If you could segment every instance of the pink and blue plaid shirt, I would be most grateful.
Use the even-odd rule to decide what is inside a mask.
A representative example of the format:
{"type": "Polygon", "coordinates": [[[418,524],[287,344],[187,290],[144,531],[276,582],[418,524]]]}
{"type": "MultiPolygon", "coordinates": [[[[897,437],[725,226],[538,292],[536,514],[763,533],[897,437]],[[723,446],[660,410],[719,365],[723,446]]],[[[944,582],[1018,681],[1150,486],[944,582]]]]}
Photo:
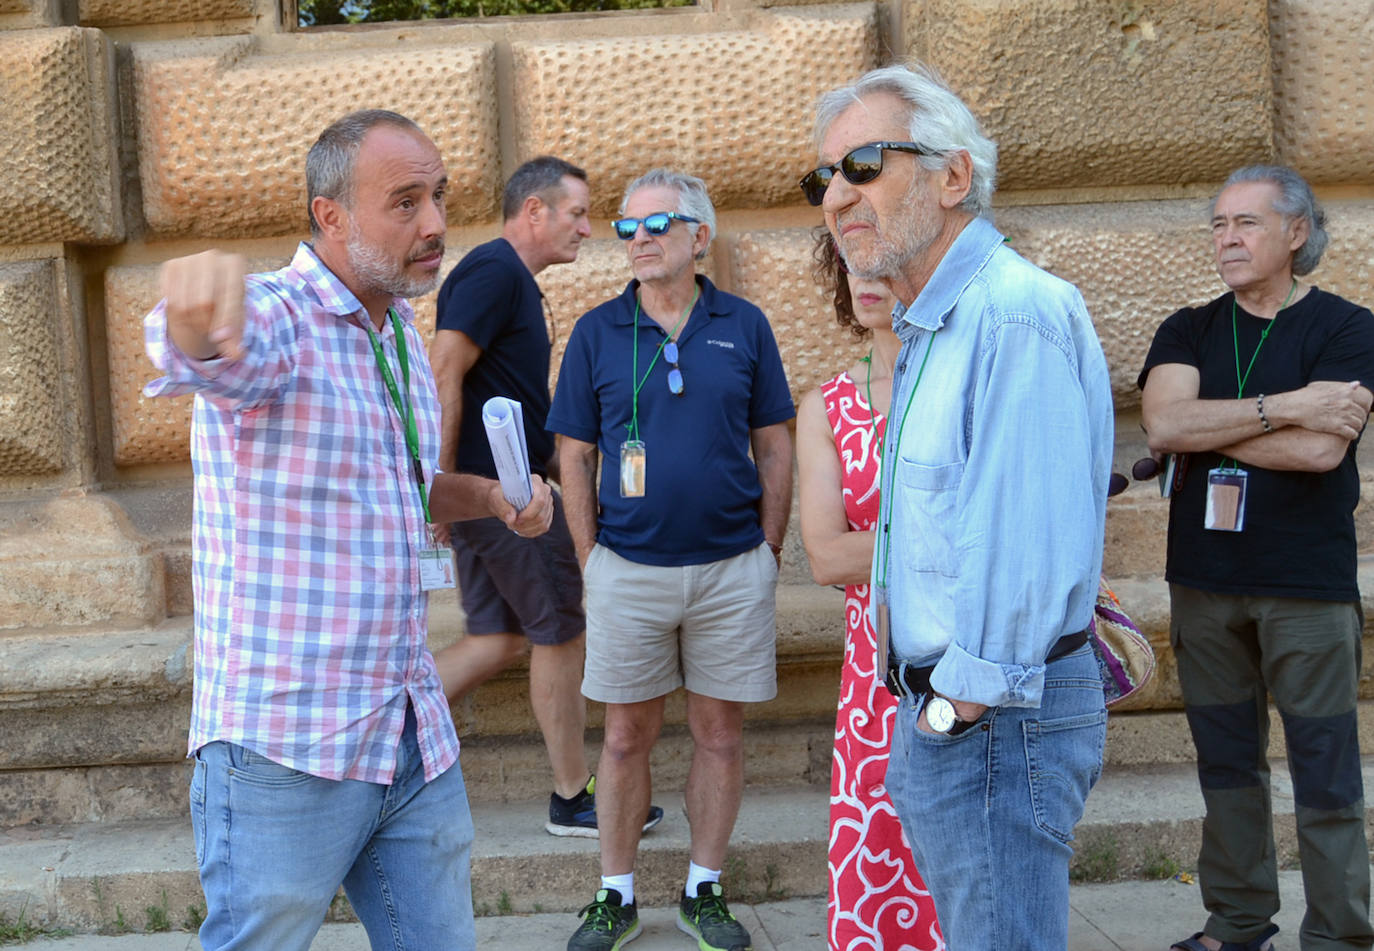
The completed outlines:
{"type": "MultiPolygon", "coordinates": [[[[456,763],[459,743],[432,656],[427,648],[427,598],[421,588],[418,555],[428,533],[401,420],[385,386],[367,335],[363,306],[304,242],[281,271],[248,277],[243,360],[197,361],[178,352],[168,337],[162,303],[144,319],[148,357],[166,375],[144,388],[149,397],[195,393],[191,440],[195,487],[194,529],[195,677],[189,751],[216,740],[233,742],[289,767],[328,779],[391,783],[407,705],[413,705],[427,780],[456,763]]],[[[429,481],[439,452],[439,408],[433,379],[408,304],[397,300],[411,358],[410,393],[429,481]]],[[[398,386],[403,385],[390,320],[379,334],[398,386]]]]}

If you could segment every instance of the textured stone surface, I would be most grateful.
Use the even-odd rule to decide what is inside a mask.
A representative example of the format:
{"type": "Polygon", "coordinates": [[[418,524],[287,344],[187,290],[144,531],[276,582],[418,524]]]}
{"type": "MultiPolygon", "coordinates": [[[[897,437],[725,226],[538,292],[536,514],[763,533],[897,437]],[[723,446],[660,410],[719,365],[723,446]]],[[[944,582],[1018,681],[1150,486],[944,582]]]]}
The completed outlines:
{"type": "Polygon", "coordinates": [[[59,0],[0,0],[0,29],[19,29],[60,25],[61,19],[58,4],[59,0]]]}
{"type": "Polygon", "coordinates": [[[78,13],[82,25],[103,26],[122,26],[138,24],[169,23],[251,17],[255,11],[255,0],[79,0],[78,13]]]}
{"type": "Polygon", "coordinates": [[[613,214],[625,184],[654,165],[669,165],[705,178],[717,207],[758,207],[797,202],[794,172],[815,159],[810,140],[813,103],[819,94],[874,65],[876,46],[872,7],[857,4],[767,16],[755,30],[699,34],[513,43],[516,150],[520,161],[547,151],[560,155],[588,170],[595,209],[602,214],[613,214]]]}
{"type": "Polygon", "coordinates": [[[808,390],[853,364],[871,345],[837,324],[830,296],[812,279],[812,238],[810,229],[743,232],[733,244],[731,257],[737,293],[761,307],[769,319],[785,365],[789,385],[796,402],[808,390]]]}
{"type": "Polygon", "coordinates": [[[409,116],[427,131],[446,161],[450,177],[449,217],[458,222],[485,219],[495,213],[499,173],[494,53],[491,44],[457,44],[441,47],[394,43],[384,49],[350,50],[318,49],[292,54],[260,55],[252,38],[140,44],[133,48],[139,167],[147,223],[161,235],[237,236],[300,233],[306,228],[304,158],[321,131],[336,118],[361,107],[389,108],[409,116]],[[282,122],[282,96],[290,101],[290,122],[282,122]]]}
{"type": "Polygon", "coordinates": [[[6,144],[0,179],[0,245],[60,241],[108,242],[122,238],[123,223],[115,193],[116,147],[113,47],[99,30],[72,28],[0,31],[0,140],[6,144]]]}
{"type": "Polygon", "coordinates": [[[1276,115],[1276,141],[1281,159],[1302,171],[1312,182],[1329,183],[1370,182],[1374,177],[1374,36],[1370,23],[1371,10],[1367,0],[1270,0],[1276,115]]]}
{"type": "MultiPolygon", "coordinates": [[[[51,626],[86,625],[109,621],[145,623],[163,614],[163,573],[159,558],[147,548],[116,505],[100,495],[73,494],[49,499],[7,501],[0,504],[0,631],[51,626]]],[[[14,668],[0,685],[13,684],[19,668],[14,668]]],[[[25,678],[40,676],[37,671],[23,670],[25,678]]]]}
{"type": "Polygon", "coordinates": [[[1007,189],[1065,186],[1166,184],[1220,179],[1230,168],[1269,156],[1272,139],[1270,58],[1265,0],[1188,0],[1167,4],[1149,4],[1136,0],[1108,3],[1093,0],[905,0],[907,52],[935,66],[970,105],[1000,147],[999,178],[1007,189]]]}
{"type": "MultiPolygon", "coordinates": [[[[159,302],[158,266],[111,267],[105,275],[106,336],[115,463],[121,466],[189,459],[189,427],[193,397],[151,398],[142,395],[142,387],[158,375],[145,353],[142,319],[159,302]]],[[[253,258],[248,264],[252,271],[273,270],[289,262],[288,255],[278,258],[253,258]]]]}
{"type": "Polygon", "coordinates": [[[997,225],[1011,240],[1012,247],[1033,262],[1079,287],[1104,347],[1112,379],[1117,411],[1140,404],[1135,381],[1158,324],[1180,307],[1205,302],[1226,290],[1215,273],[1204,202],[1181,201],[1011,208],[997,211],[997,225]]]}
{"type": "Polygon", "coordinates": [[[42,473],[57,470],[62,463],[62,414],[61,363],[56,332],[62,310],[57,299],[52,260],[0,264],[0,474],[42,473]]]}

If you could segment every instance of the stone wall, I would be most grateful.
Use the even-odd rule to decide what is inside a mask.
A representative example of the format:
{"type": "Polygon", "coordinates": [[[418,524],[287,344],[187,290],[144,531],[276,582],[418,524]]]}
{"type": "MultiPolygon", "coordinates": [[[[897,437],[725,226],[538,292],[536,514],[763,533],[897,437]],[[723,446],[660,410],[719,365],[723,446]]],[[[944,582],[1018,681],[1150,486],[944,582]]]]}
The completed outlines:
{"type": "MultiPolygon", "coordinates": [[[[132,492],[187,493],[188,400],[146,401],[138,390],[152,373],[142,354],[140,317],[156,301],[156,265],[170,257],[211,246],[237,249],[265,267],[284,261],[305,231],[303,155],[321,127],[341,113],[364,106],[393,108],[419,120],[442,150],[451,177],[448,266],[499,229],[498,192],[507,174],[529,156],[554,151],[590,172],[595,230],[577,262],[542,274],[561,343],[580,313],[621,288],[629,272],[608,225],[625,182],[652,165],[672,165],[706,178],[720,210],[721,235],[705,267],[722,286],[758,301],[773,322],[797,397],[858,354],[809,278],[809,229],[820,221],[794,184],[814,162],[809,119],[817,94],[883,61],[917,55],[941,69],[1001,145],[997,221],[1022,253],[1082,287],[1110,362],[1120,424],[1119,470],[1143,454],[1134,379],[1155,326],[1174,308],[1218,293],[1204,218],[1207,199],[1231,167],[1275,158],[1295,165],[1313,180],[1331,210],[1332,247],[1315,280],[1358,301],[1374,302],[1374,69],[1374,41],[1365,0],[914,0],[785,5],[768,0],[711,0],[687,9],[293,30],[288,0],[0,0],[0,433],[0,630],[119,621],[140,624],[185,611],[185,506],[125,511],[132,492]]],[[[1146,578],[1161,573],[1163,508],[1148,486],[1136,486],[1112,516],[1107,570],[1146,578]]],[[[791,542],[788,579],[805,580],[804,558],[791,542]]],[[[433,296],[417,308],[432,329],[433,296]]]]}

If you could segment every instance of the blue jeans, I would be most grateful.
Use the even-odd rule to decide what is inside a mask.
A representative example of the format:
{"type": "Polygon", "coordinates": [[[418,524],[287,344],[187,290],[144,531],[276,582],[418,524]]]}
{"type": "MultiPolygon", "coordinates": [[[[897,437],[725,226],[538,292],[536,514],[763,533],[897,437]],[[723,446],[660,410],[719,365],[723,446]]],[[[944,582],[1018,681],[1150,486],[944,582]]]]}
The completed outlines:
{"type": "Polygon", "coordinates": [[[457,764],[428,784],[416,741],[415,715],[408,710],[391,786],[349,780],[333,781],[288,769],[240,746],[223,742],[210,743],[197,752],[190,793],[196,852],[208,913],[198,935],[206,951],[237,949],[307,951],[342,883],[375,951],[466,951],[475,947],[469,856],[474,832],[461,771],[457,764]]]}
{"type": "Polygon", "coordinates": [[[1070,840],[1090,790],[1100,775],[1106,730],[1106,714],[1101,680],[1092,650],[1086,646],[1048,664],[1040,708],[1000,707],[989,709],[974,727],[955,737],[925,733],[916,726],[922,698],[908,698],[899,703],[886,784],[922,875],[929,888],[949,951],[1063,951],[1068,942],[1070,840]]]}

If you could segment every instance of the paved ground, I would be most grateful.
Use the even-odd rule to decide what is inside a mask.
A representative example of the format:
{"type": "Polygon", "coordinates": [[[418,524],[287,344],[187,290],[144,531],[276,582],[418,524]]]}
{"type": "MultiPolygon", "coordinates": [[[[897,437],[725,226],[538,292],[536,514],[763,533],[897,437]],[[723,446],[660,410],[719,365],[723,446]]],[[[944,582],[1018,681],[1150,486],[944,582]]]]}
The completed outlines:
{"type": "MultiPolygon", "coordinates": [[[[1200,928],[1203,917],[1196,885],[1167,881],[1075,886],[1072,890],[1069,951],[1165,951],[1171,942],[1200,928]]],[[[825,902],[820,899],[795,899],[734,908],[741,921],[752,931],[755,951],[824,949],[825,902]]],[[[576,923],[571,914],[538,915],[482,918],[478,920],[478,947],[515,951],[560,951],[576,923]]],[[[158,935],[88,936],[60,939],[38,939],[25,947],[34,951],[195,951],[200,947],[193,935],[175,933],[158,935]]],[[[634,951],[690,951],[693,945],[676,927],[671,909],[656,908],[643,910],[644,933],[628,947],[634,951]]],[[[1284,951],[1295,951],[1303,907],[1300,871],[1281,872],[1283,908],[1276,921],[1282,928],[1277,945],[1284,951]]],[[[326,925],[310,951],[368,951],[367,939],[360,925],[326,925]]]]}

